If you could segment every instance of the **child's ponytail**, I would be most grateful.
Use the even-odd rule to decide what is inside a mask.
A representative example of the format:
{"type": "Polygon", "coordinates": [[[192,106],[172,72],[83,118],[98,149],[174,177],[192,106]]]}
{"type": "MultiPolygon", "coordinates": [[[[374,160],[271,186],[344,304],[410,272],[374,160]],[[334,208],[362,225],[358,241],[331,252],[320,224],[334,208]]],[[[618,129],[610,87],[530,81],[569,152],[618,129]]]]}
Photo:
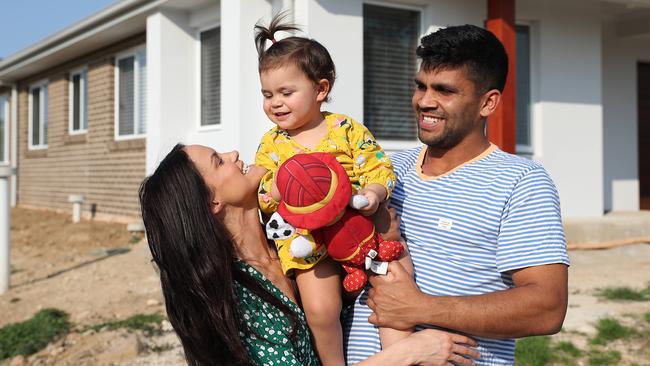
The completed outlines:
{"type": "Polygon", "coordinates": [[[289,15],[288,11],[284,11],[275,15],[272,19],[268,27],[265,27],[258,22],[254,27],[255,31],[255,42],[259,58],[261,59],[265,52],[265,45],[267,40],[277,43],[274,37],[274,34],[280,31],[285,31],[287,32],[300,30],[294,23],[285,23],[284,20],[289,15]]]}
{"type": "Polygon", "coordinates": [[[260,73],[289,64],[294,64],[312,81],[317,84],[323,79],[327,79],[331,91],[336,78],[335,66],[329,53],[324,46],[315,40],[307,38],[294,36],[285,38],[279,41],[275,41],[274,34],[279,31],[300,31],[298,27],[291,23],[283,23],[288,14],[287,11],[276,14],[273,18],[269,26],[265,27],[258,22],[255,26],[255,42],[258,53],[258,69],[260,73]],[[268,39],[274,43],[265,51],[265,44],[268,39]]]}

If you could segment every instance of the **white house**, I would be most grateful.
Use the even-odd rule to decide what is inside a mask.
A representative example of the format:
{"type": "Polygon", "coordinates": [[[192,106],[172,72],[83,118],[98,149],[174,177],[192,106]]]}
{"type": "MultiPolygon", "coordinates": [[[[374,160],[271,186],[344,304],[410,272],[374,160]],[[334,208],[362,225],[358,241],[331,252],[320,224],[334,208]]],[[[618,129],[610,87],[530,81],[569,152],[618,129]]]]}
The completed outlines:
{"type": "MultiPolygon", "coordinates": [[[[101,140],[121,152],[123,119],[140,132],[129,135],[131,147],[142,144],[142,169],[133,175],[142,179],[177,141],[205,144],[220,150],[238,149],[243,159],[252,161],[259,138],[271,125],[263,113],[252,27],[260,18],[268,22],[272,14],[287,8],[306,34],[322,43],[330,51],[337,67],[338,77],[328,110],[345,113],[365,122],[387,150],[394,151],[418,145],[409,102],[417,63],[413,51],[420,36],[443,26],[468,23],[483,26],[489,18],[488,5],[504,7],[514,13],[516,41],[515,63],[516,117],[516,144],[517,153],[542,162],[557,183],[565,218],[597,217],[610,210],[626,211],[650,208],[650,0],[370,0],[124,0],[0,62],[0,125],[7,140],[0,139],[0,153],[17,166],[16,202],[21,205],[23,195],[30,198],[30,191],[19,187],[34,176],[22,177],[22,153],[38,159],[43,157],[19,146],[30,142],[18,139],[21,124],[34,124],[31,114],[21,119],[19,96],[40,87],[35,78],[59,73],[70,85],[85,79],[77,77],[75,60],[95,54],[110,55],[115,74],[109,77],[114,94],[111,127],[115,141],[101,140]],[[123,73],[132,54],[115,45],[136,44],[142,55],[132,58],[138,77],[123,73]],[[119,79],[141,84],[129,100],[120,88],[119,79]],[[121,109],[123,99],[135,106],[121,109]],[[140,117],[129,117],[125,110],[140,117]]],[[[92,129],[102,125],[87,114],[88,144],[92,129]]],[[[87,88],[92,91],[93,76],[93,61],[89,61],[87,88]]],[[[66,92],[59,102],[77,107],[68,100],[76,92],[66,92]]],[[[45,113],[56,113],[53,96],[45,113]]],[[[129,216],[133,209],[112,212],[129,216]]],[[[43,132],[54,128],[54,116],[43,132]]],[[[63,116],[60,123],[76,118],[63,116]]],[[[119,186],[137,189],[135,184],[119,186]]]]}

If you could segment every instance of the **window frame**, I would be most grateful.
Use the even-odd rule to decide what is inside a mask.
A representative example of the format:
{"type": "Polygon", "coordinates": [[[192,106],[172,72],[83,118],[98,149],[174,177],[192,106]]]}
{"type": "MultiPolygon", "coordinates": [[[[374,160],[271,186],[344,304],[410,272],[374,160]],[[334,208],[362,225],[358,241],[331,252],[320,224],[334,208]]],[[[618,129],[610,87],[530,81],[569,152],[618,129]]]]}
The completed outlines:
{"type": "MultiPolygon", "coordinates": [[[[536,144],[535,140],[537,135],[535,131],[537,118],[536,117],[536,106],[538,99],[538,92],[536,86],[539,85],[539,76],[537,72],[538,68],[537,62],[538,58],[538,51],[537,44],[539,27],[536,21],[528,20],[521,20],[517,19],[514,26],[524,26],[528,27],[529,45],[529,119],[528,123],[529,137],[530,145],[517,144],[515,135],[515,154],[531,158],[535,155],[536,150],[535,148],[536,144]]],[[[516,120],[515,127],[516,129],[516,120]]]]}
{"type": "MultiPolygon", "coordinates": [[[[419,12],[419,20],[418,39],[424,36],[428,28],[425,24],[425,14],[427,5],[420,5],[399,3],[377,0],[363,0],[362,6],[366,4],[383,7],[414,11],[419,12]]],[[[420,146],[422,145],[417,134],[417,126],[415,138],[411,140],[376,139],[384,150],[397,151],[404,150],[420,146]]],[[[415,60],[415,68],[416,74],[420,66],[420,60],[416,55],[415,60]]],[[[413,81],[416,75],[412,75],[410,82],[413,91],[414,88],[413,81]]],[[[365,78],[362,83],[365,84],[365,78]]],[[[365,115],[365,109],[362,114],[365,115]]],[[[365,117],[363,122],[365,126],[365,117]]],[[[415,120],[411,121],[415,124],[415,120]]]]}
{"type": "Polygon", "coordinates": [[[40,81],[30,84],[28,91],[28,150],[41,150],[49,148],[47,142],[44,143],[34,144],[32,139],[33,137],[33,91],[36,89],[40,89],[39,94],[40,94],[39,101],[39,136],[41,140],[45,140],[47,126],[49,110],[48,108],[43,108],[49,101],[49,94],[47,99],[43,97],[45,88],[48,88],[49,82],[48,80],[40,80],[40,81]]]}
{"type": "Polygon", "coordinates": [[[69,73],[68,82],[69,86],[68,91],[68,135],[78,135],[87,133],[88,129],[88,118],[87,113],[88,107],[86,98],[88,85],[88,70],[87,65],[79,68],[71,70],[69,73]],[[74,92],[73,77],[77,75],[81,76],[79,103],[80,111],[79,110],[80,120],[80,128],[76,130],[74,128],[74,98],[73,94],[74,92]]]}
{"type": "MultiPolygon", "coordinates": [[[[196,127],[198,131],[217,131],[223,129],[223,120],[220,115],[219,123],[210,125],[201,125],[202,117],[202,74],[201,39],[200,37],[202,33],[217,28],[221,28],[221,21],[214,21],[197,28],[195,34],[195,44],[196,70],[195,74],[196,88],[195,87],[196,95],[195,107],[196,113],[196,127]]],[[[223,55],[220,51],[220,57],[223,55]]],[[[219,71],[221,77],[221,68],[219,71]]],[[[221,103],[221,99],[220,97],[219,103],[221,103]]],[[[221,48],[221,41],[220,46],[221,48]]]]}
{"type": "MultiPolygon", "coordinates": [[[[146,137],[146,132],[138,131],[140,114],[140,100],[141,96],[139,91],[140,79],[140,61],[138,55],[142,50],[146,53],[146,45],[142,44],[116,54],[114,57],[114,140],[119,141],[139,139],[146,137]],[[119,61],[130,57],[134,57],[134,107],[133,111],[134,116],[133,127],[134,133],[129,135],[119,135],[119,116],[120,112],[119,105],[119,89],[120,85],[119,78],[119,61]]],[[[145,89],[149,86],[145,85],[145,89]]]]}
{"type": "Polygon", "coordinates": [[[0,164],[7,164],[10,162],[8,154],[9,154],[9,150],[8,146],[9,142],[9,129],[10,107],[10,103],[11,99],[9,93],[5,94],[0,94],[0,103],[4,103],[4,116],[1,117],[4,118],[4,123],[3,146],[2,152],[4,158],[0,160],[0,164]]]}

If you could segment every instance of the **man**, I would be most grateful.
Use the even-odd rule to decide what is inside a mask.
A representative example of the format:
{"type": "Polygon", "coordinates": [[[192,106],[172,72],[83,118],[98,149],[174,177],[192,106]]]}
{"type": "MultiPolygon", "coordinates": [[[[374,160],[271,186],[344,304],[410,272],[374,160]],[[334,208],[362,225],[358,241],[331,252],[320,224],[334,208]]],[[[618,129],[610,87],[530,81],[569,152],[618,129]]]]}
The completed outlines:
{"type": "Polygon", "coordinates": [[[539,163],[505,153],[489,142],[485,134],[486,121],[499,104],[507,73],[507,56],[500,41],[488,31],[475,26],[466,25],[446,28],[423,37],[416,53],[422,62],[415,80],[416,87],[412,102],[417,118],[419,139],[426,145],[396,154],[392,158],[398,180],[391,202],[401,217],[400,229],[407,242],[415,270],[415,283],[399,263],[391,262],[388,275],[371,278],[373,288],[361,295],[346,315],[345,324],[347,361],[352,364],[377,351],[379,346],[375,325],[403,329],[423,324],[470,334],[478,340],[481,359],[475,360],[478,365],[509,365],[514,363],[514,337],[557,333],[561,328],[567,307],[567,268],[569,263],[556,188],[547,173],[539,163]]]}

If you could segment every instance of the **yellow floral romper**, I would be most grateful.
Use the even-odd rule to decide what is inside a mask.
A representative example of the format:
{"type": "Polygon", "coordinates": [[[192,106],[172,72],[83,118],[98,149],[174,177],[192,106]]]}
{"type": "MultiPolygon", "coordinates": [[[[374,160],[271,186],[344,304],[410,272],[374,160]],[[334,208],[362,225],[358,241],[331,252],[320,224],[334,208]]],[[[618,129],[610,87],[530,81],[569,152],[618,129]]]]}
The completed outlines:
{"type": "MultiPolygon", "coordinates": [[[[288,132],[276,126],[267,132],[262,138],[256,154],[255,164],[265,167],[269,170],[260,182],[258,194],[259,206],[264,214],[269,215],[277,210],[278,204],[271,196],[271,187],[279,166],[287,159],[300,153],[324,152],[333,154],[346,171],[352,184],[353,194],[372,183],[380,184],[386,187],[389,196],[395,184],[395,177],[390,159],[381,148],[367,128],[347,115],[323,112],[327,129],[327,133],[316,147],[312,149],[304,147],[292,139],[288,132]]],[[[293,257],[289,250],[290,244],[295,236],[285,240],[276,240],[276,245],[284,273],[289,274],[294,268],[301,269],[309,269],[325,257],[326,249],[322,245],[310,256],[303,258],[293,257]]],[[[299,234],[309,237],[308,232],[299,230],[299,234]]]]}

